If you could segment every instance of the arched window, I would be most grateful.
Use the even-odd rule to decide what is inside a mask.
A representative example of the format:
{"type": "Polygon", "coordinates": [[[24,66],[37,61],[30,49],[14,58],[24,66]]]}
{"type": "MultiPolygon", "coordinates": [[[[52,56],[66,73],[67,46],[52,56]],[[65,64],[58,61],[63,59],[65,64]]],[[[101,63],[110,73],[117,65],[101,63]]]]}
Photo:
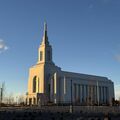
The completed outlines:
{"type": "Polygon", "coordinates": [[[39,81],[39,77],[38,80],[38,91],[39,93],[39,88],[40,84],[39,81]]]}
{"type": "Polygon", "coordinates": [[[36,91],[36,81],[37,77],[36,75],[33,79],[33,93],[37,92],[36,91]]]}

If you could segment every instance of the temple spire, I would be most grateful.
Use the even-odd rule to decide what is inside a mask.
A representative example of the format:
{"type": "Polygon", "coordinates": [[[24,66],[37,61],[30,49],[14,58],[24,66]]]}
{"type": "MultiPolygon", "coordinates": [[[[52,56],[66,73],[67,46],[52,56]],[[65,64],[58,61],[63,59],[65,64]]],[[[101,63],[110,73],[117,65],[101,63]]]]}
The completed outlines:
{"type": "Polygon", "coordinates": [[[44,35],[47,34],[47,24],[48,23],[44,22],[44,35]]]}
{"type": "Polygon", "coordinates": [[[44,22],[44,32],[42,42],[42,44],[49,44],[48,40],[47,31],[47,24],[48,23],[44,22]]]}
{"type": "Polygon", "coordinates": [[[39,47],[38,52],[38,63],[45,63],[43,64],[48,63],[52,63],[52,48],[50,44],[49,43],[47,35],[47,25],[45,21],[44,24],[44,28],[43,33],[42,42],[39,47]]]}

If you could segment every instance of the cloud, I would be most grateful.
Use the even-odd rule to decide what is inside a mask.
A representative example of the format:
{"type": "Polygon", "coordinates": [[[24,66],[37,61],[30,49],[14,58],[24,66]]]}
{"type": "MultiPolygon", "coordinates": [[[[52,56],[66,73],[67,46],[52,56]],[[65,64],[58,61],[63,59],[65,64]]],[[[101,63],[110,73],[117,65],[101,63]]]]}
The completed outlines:
{"type": "Polygon", "coordinates": [[[8,47],[5,43],[3,39],[0,39],[0,53],[4,52],[4,51],[8,50],[8,47]]]}
{"type": "Polygon", "coordinates": [[[112,0],[103,0],[105,4],[106,3],[107,3],[111,1],[112,0]]]}
{"type": "Polygon", "coordinates": [[[115,59],[120,62],[120,54],[116,54],[118,55],[115,55],[115,59]]]}
{"type": "Polygon", "coordinates": [[[90,3],[88,7],[91,9],[93,8],[93,4],[91,2],[91,5],[90,3]]]}
{"type": "Polygon", "coordinates": [[[90,3],[88,6],[88,8],[92,9],[94,5],[92,4],[94,3],[90,3]]]}
{"type": "Polygon", "coordinates": [[[94,0],[90,0],[90,4],[89,2],[88,7],[90,9],[96,8],[94,7],[98,7],[98,4],[99,2],[103,5],[106,5],[112,2],[112,0],[99,0],[100,1],[98,2],[98,0],[94,0]]]}

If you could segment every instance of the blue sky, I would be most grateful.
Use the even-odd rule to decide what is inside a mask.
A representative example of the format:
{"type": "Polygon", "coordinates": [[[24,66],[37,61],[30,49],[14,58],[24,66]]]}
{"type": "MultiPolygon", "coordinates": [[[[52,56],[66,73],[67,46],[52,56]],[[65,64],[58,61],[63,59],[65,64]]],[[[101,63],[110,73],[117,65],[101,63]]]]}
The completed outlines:
{"type": "Polygon", "coordinates": [[[10,93],[24,93],[27,91],[28,73],[29,67],[33,65],[37,62],[37,53],[38,49],[43,33],[43,25],[44,21],[47,21],[48,27],[48,34],[49,40],[53,48],[53,61],[64,70],[96,75],[105,76],[114,81],[116,93],[117,98],[120,97],[120,38],[120,0],[57,0],[0,0],[0,82],[5,81],[6,85],[6,91],[10,93]]]}

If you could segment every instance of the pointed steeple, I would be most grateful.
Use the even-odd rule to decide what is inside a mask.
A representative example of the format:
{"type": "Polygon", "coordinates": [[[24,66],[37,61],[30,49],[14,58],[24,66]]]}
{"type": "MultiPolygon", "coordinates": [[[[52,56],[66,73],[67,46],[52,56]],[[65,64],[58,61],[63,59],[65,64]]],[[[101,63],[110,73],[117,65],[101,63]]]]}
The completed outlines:
{"type": "Polygon", "coordinates": [[[49,44],[48,40],[47,31],[47,24],[48,23],[44,22],[44,32],[42,40],[42,44],[49,44]]]}
{"type": "Polygon", "coordinates": [[[44,28],[42,42],[40,46],[39,45],[38,54],[38,63],[52,63],[52,48],[50,44],[49,43],[47,33],[47,25],[45,21],[44,23],[44,28]]]}

